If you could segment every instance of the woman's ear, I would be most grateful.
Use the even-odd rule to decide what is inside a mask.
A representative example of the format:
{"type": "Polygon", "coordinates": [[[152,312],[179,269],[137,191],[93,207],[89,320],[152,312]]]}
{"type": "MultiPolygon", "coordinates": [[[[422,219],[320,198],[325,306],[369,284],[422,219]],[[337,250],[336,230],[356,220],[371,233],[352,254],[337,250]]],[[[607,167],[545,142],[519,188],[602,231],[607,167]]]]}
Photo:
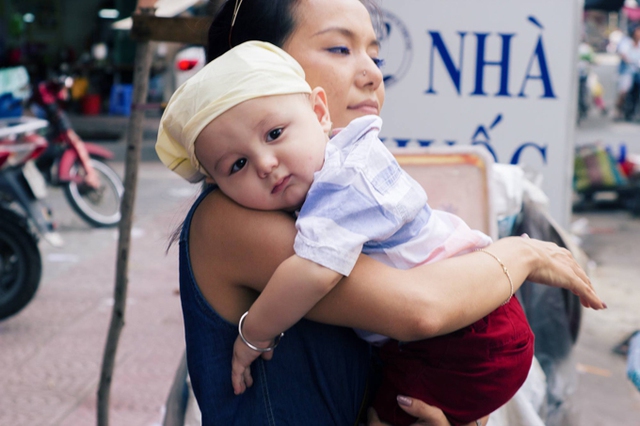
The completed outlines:
{"type": "Polygon", "coordinates": [[[310,95],[310,100],[313,110],[317,117],[319,122],[327,135],[331,131],[332,125],[329,112],[328,106],[327,97],[326,93],[322,87],[317,87],[313,89],[310,95]]]}

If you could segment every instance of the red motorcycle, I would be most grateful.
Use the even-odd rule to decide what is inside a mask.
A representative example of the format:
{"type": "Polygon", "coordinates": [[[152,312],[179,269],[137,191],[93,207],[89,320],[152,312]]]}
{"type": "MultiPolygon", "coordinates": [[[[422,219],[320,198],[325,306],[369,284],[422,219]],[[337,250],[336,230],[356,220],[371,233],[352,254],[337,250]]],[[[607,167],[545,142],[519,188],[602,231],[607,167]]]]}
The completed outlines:
{"type": "Polygon", "coordinates": [[[114,157],[112,152],[98,145],[83,141],[73,129],[64,110],[63,105],[67,98],[72,81],[71,77],[61,77],[41,82],[33,89],[29,104],[36,115],[47,120],[50,124],[47,138],[49,145],[45,152],[37,158],[36,165],[49,185],[63,187],[66,198],[76,213],[89,224],[96,227],[109,227],[117,225],[121,217],[120,208],[124,188],[119,175],[105,163],[114,157]]]}

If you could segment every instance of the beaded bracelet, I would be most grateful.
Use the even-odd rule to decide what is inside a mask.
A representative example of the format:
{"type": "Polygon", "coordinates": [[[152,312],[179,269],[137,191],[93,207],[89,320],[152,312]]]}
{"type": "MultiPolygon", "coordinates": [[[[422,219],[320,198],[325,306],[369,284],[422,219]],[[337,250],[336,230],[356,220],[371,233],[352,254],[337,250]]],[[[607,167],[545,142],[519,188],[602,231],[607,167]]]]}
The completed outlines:
{"type": "Polygon", "coordinates": [[[280,340],[284,336],[284,332],[277,336],[274,340],[273,344],[266,348],[260,348],[254,345],[247,340],[243,334],[242,330],[244,321],[249,312],[250,311],[246,311],[241,317],[238,325],[238,329],[239,335],[242,341],[251,349],[255,351],[263,353],[273,351],[277,346],[280,340]]]}
{"type": "Polygon", "coordinates": [[[510,301],[514,294],[514,286],[511,278],[507,268],[499,258],[495,255],[490,252],[483,249],[477,249],[474,251],[479,251],[487,254],[495,259],[500,265],[509,282],[510,286],[510,293],[509,297],[499,306],[503,306],[505,305],[510,301]]]}

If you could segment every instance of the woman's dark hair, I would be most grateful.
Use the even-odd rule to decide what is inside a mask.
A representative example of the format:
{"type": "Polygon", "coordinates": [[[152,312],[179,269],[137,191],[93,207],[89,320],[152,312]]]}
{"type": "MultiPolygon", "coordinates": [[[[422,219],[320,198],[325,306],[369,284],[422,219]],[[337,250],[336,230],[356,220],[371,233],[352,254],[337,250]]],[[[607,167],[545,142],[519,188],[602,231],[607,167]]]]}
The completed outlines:
{"type": "MultiPolygon", "coordinates": [[[[233,29],[231,29],[231,23],[236,0],[226,0],[213,20],[208,33],[207,62],[211,61],[226,52],[232,47],[247,41],[254,40],[264,41],[282,47],[295,28],[295,10],[301,0],[243,0],[237,15],[233,29]]],[[[374,26],[377,30],[380,12],[374,0],[360,0],[370,12],[374,26]]]]}
{"type": "Polygon", "coordinates": [[[232,47],[250,40],[258,40],[271,43],[279,47],[283,45],[294,29],[294,16],[295,8],[300,0],[243,0],[237,15],[233,29],[231,29],[231,23],[236,2],[235,0],[227,0],[216,15],[209,29],[208,36],[207,58],[208,62],[223,54],[232,47]]]}

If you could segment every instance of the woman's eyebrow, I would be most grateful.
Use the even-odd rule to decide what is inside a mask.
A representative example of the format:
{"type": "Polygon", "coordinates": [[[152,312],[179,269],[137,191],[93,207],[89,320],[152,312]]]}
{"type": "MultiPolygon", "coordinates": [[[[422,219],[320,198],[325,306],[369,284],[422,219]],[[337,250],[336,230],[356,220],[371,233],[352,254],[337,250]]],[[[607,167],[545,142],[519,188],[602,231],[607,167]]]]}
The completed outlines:
{"type": "MultiPolygon", "coordinates": [[[[344,27],[335,26],[329,27],[321,30],[311,35],[311,37],[315,37],[321,35],[331,32],[336,32],[341,34],[350,39],[355,39],[356,37],[355,33],[349,29],[344,27]]],[[[380,47],[380,42],[374,38],[369,44],[369,46],[380,47]]]]}
{"type": "Polygon", "coordinates": [[[313,34],[312,37],[313,37],[327,33],[332,32],[337,32],[346,36],[346,37],[353,38],[355,37],[354,32],[344,27],[334,26],[333,27],[329,27],[321,30],[313,34]]]}

